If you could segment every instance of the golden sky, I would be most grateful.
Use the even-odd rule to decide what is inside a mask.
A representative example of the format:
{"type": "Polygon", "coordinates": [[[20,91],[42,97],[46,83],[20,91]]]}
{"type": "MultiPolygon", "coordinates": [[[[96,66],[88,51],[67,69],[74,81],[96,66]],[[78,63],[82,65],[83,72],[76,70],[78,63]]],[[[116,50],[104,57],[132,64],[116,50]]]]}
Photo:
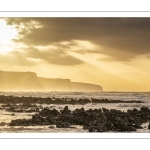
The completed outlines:
{"type": "Polygon", "coordinates": [[[90,83],[101,85],[105,91],[150,91],[150,87],[149,83],[150,79],[150,66],[149,68],[150,60],[150,18],[0,18],[0,70],[9,71],[29,71],[37,73],[38,77],[61,78],[68,78],[72,81],[90,83]]]}

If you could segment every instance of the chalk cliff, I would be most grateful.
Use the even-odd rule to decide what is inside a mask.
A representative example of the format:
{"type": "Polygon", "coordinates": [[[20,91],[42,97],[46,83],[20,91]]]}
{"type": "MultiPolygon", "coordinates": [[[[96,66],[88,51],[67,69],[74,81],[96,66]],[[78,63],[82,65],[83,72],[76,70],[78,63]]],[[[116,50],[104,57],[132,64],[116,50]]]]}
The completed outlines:
{"type": "Polygon", "coordinates": [[[42,90],[63,91],[97,91],[102,91],[102,87],[99,85],[92,84],[88,83],[72,82],[71,83],[70,79],[59,79],[47,78],[39,77],[33,72],[14,72],[4,71],[0,71],[0,90],[42,90]]]}

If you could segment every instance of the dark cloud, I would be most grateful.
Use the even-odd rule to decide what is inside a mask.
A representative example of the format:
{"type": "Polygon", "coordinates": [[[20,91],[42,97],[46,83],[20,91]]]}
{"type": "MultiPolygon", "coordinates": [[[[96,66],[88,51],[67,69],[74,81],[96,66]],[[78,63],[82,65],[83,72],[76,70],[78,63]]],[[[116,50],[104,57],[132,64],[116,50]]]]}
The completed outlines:
{"type": "MultiPolygon", "coordinates": [[[[25,37],[20,38],[17,42],[23,42],[28,45],[32,46],[33,45],[42,45],[44,46],[56,42],[76,40],[86,40],[101,46],[103,48],[94,52],[104,54],[114,58],[117,60],[121,60],[126,61],[131,59],[139,55],[146,55],[150,54],[150,41],[149,43],[150,35],[150,18],[10,18],[6,20],[9,24],[13,24],[20,25],[20,23],[25,23],[34,20],[40,23],[43,26],[40,28],[33,28],[29,34],[25,34],[26,30],[21,33],[25,37]]],[[[88,53],[88,51],[83,49],[79,53],[88,53]]],[[[52,59],[48,59],[52,61],[53,63],[52,59]]],[[[64,60],[64,55],[63,58],[64,60]]],[[[72,58],[67,58],[70,59],[72,58]]]]}

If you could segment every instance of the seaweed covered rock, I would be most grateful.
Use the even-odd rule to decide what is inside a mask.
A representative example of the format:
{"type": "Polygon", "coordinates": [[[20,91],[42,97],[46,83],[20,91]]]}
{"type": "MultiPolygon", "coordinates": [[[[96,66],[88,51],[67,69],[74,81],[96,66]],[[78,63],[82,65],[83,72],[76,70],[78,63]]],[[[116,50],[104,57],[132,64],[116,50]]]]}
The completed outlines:
{"type": "Polygon", "coordinates": [[[94,120],[94,121],[89,123],[89,127],[88,128],[89,132],[106,132],[111,130],[111,125],[109,121],[107,119],[103,118],[99,118],[98,120],[94,120]]]}
{"type": "MultiPolygon", "coordinates": [[[[142,123],[147,122],[150,120],[150,112],[149,108],[143,107],[142,106],[140,110],[138,110],[134,108],[133,110],[129,110],[126,112],[114,109],[110,109],[110,110],[105,108],[93,109],[85,110],[83,107],[79,109],[80,108],[73,110],[74,111],[69,110],[68,106],[66,106],[62,109],[61,113],[55,109],[51,110],[49,108],[45,108],[41,110],[41,111],[34,115],[33,114],[31,119],[18,119],[11,121],[10,125],[15,126],[19,126],[24,125],[22,126],[33,125],[56,125],[57,128],[68,128],[72,125],[82,125],[84,129],[89,131],[90,132],[111,132],[109,131],[118,132],[128,132],[135,131],[142,128],[142,123]]],[[[150,122],[148,128],[150,129],[150,122]]]]}
{"type": "Polygon", "coordinates": [[[4,126],[8,124],[5,122],[0,122],[0,126],[4,126]]]}
{"type": "Polygon", "coordinates": [[[66,115],[70,114],[71,111],[68,109],[68,106],[65,106],[63,110],[61,110],[61,115],[66,115]]]}
{"type": "Polygon", "coordinates": [[[55,109],[51,110],[49,108],[45,108],[39,112],[39,115],[44,116],[55,116],[55,117],[61,114],[55,109]]]}
{"type": "Polygon", "coordinates": [[[150,109],[146,107],[142,107],[140,108],[141,112],[148,113],[146,112],[150,112],[150,109]]]}
{"type": "Polygon", "coordinates": [[[150,122],[149,120],[148,129],[150,129],[150,122]]]}
{"type": "Polygon", "coordinates": [[[56,127],[59,128],[70,128],[70,126],[68,122],[60,122],[60,121],[56,123],[56,127]]]}
{"type": "Polygon", "coordinates": [[[76,102],[76,104],[80,104],[84,105],[88,103],[92,103],[91,102],[89,99],[85,98],[81,99],[78,99],[76,102]]]}
{"type": "Polygon", "coordinates": [[[31,121],[31,119],[27,120],[28,119],[15,119],[17,120],[12,120],[9,125],[10,126],[28,126],[32,124],[31,121]]]}

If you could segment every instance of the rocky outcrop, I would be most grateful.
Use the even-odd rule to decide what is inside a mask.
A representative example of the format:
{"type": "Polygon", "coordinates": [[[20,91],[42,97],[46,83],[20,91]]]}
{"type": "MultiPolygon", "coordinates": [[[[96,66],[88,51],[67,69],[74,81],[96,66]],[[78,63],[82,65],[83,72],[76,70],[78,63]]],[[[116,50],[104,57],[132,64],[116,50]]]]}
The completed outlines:
{"type": "Polygon", "coordinates": [[[144,103],[144,101],[135,100],[131,101],[114,100],[104,99],[97,99],[79,98],[60,98],[48,97],[44,98],[38,97],[27,97],[21,96],[23,97],[13,96],[8,96],[0,95],[0,103],[3,103],[3,105],[1,105],[0,109],[7,108],[5,109],[11,108],[12,110],[15,109],[25,109],[30,108],[35,109],[37,107],[36,104],[69,104],[76,105],[74,104],[84,105],[90,103],[88,104],[95,103],[140,103],[144,103]],[[22,104],[16,105],[18,103],[23,103],[22,104]]]}
{"type": "Polygon", "coordinates": [[[96,92],[102,91],[102,87],[101,86],[87,83],[73,82],[70,81],[70,79],[56,79],[39,77],[33,72],[14,72],[4,71],[0,71],[0,90],[42,90],[63,91],[98,91],[96,92]]]}
{"type": "MultiPolygon", "coordinates": [[[[45,108],[41,110],[38,114],[34,114],[31,119],[20,119],[12,120],[9,124],[9,126],[22,126],[27,125],[25,126],[38,125],[56,125],[57,128],[70,128],[74,125],[82,125],[84,129],[89,131],[90,132],[119,132],[133,132],[137,130],[138,129],[143,129],[142,124],[150,121],[150,109],[146,107],[141,107],[139,111],[135,108],[132,110],[127,110],[127,112],[122,111],[114,109],[110,109],[110,110],[105,108],[93,109],[86,110],[82,107],[83,108],[73,110],[73,111],[69,110],[68,106],[65,106],[63,110],[60,111],[60,112],[55,109],[51,110],[49,108],[45,108]]],[[[150,129],[150,122],[147,128],[148,129],[150,129]]]]}

